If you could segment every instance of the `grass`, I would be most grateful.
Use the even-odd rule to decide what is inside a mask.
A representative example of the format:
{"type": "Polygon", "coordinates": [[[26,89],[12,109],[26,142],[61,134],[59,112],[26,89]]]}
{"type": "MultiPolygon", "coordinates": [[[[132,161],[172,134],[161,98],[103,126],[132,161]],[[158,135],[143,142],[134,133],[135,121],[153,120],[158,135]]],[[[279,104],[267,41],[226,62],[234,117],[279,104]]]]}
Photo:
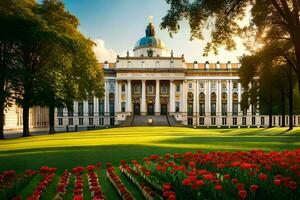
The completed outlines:
{"type": "MultiPolygon", "coordinates": [[[[85,166],[99,162],[110,162],[117,167],[121,159],[129,160],[136,159],[140,160],[144,157],[153,154],[160,154],[201,150],[208,151],[226,151],[241,150],[262,149],[268,151],[274,150],[279,151],[287,149],[291,149],[300,148],[300,128],[296,128],[292,131],[286,132],[284,128],[260,129],[256,128],[246,129],[201,129],[166,127],[132,127],[128,128],[116,128],[73,133],[64,133],[49,135],[38,136],[0,141],[0,171],[9,169],[13,169],[19,172],[28,169],[34,169],[38,170],[40,166],[46,165],[50,167],[57,167],[58,171],[57,175],[61,175],[62,171],[67,168],[71,169],[76,166],[85,166]]],[[[103,181],[103,188],[111,199],[116,199],[116,194],[110,184],[103,181]]],[[[36,176],[30,184],[20,192],[25,196],[32,190],[39,180],[36,176]]],[[[139,197],[138,191],[130,184],[129,189],[139,197]]],[[[100,180],[106,180],[103,170],[100,174],[100,180]]],[[[55,191],[56,181],[48,190],[55,191]]],[[[50,199],[51,192],[42,199],[50,199]]]]}

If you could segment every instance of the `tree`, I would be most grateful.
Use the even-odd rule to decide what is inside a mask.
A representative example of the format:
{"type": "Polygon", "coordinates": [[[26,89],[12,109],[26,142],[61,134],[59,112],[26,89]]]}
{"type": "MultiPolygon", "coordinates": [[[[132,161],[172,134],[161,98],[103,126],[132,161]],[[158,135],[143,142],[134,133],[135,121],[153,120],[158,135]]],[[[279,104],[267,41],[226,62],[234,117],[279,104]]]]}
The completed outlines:
{"type": "MultiPolygon", "coordinates": [[[[256,99],[259,97],[260,109],[262,114],[265,112],[266,108],[269,115],[269,127],[272,127],[272,116],[274,113],[279,114],[278,110],[281,106],[282,122],[283,126],[285,123],[285,98],[288,98],[289,112],[289,129],[293,129],[293,97],[294,99],[293,90],[295,87],[295,74],[292,70],[292,66],[288,63],[289,43],[274,40],[273,43],[268,44],[251,56],[244,56],[241,60],[241,67],[239,73],[241,82],[247,93],[250,89],[257,91],[256,96],[254,92],[253,98],[256,99]],[[247,85],[255,80],[259,81],[256,87],[249,89],[247,85]],[[275,105],[280,105],[279,107],[275,105]]],[[[241,101],[248,101],[248,96],[247,96],[241,101]]]]}
{"type": "Polygon", "coordinates": [[[49,50],[46,64],[48,67],[43,68],[40,82],[43,83],[41,86],[39,103],[49,107],[49,122],[50,128],[49,133],[51,134],[55,132],[54,125],[54,115],[55,107],[60,107],[64,106],[69,109],[73,109],[72,107],[74,99],[86,99],[91,96],[102,98],[104,92],[103,85],[103,75],[102,71],[99,67],[94,53],[92,50],[94,43],[90,40],[84,37],[78,30],[79,22],[77,18],[65,10],[63,3],[61,1],[53,0],[45,0],[38,11],[39,15],[46,21],[48,26],[56,32],[59,33],[63,41],[49,44],[49,50]]]}
{"type": "Polygon", "coordinates": [[[275,36],[279,39],[289,40],[291,42],[293,51],[295,57],[290,61],[294,63],[294,69],[298,78],[298,87],[300,92],[300,20],[299,16],[300,10],[300,4],[299,0],[258,0],[254,1],[250,0],[218,0],[214,1],[206,0],[198,0],[194,1],[182,0],[165,0],[171,6],[161,24],[161,27],[168,30],[171,36],[180,29],[179,21],[184,20],[188,20],[191,30],[191,38],[203,39],[203,29],[209,25],[211,26],[211,40],[207,45],[205,49],[205,55],[212,50],[216,53],[219,47],[223,44],[229,51],[235,48],[234,36],[240,36],[244,29],[245,31],[250,29],[255,32],[257,41],[263,39],[265,43],[269,37],[272,40],[275,36]],[[244,17],[248,7],[251,8],[250,12],[252,17],[249,18],[250,24],[247,28],[241,26],[238,22],[238,20],[244,17]]]}
{"type": "Polygon", "coordinates": [[[26,21],[26,16],[27,16],[32,14],[31,10],[34,2],[30,0],[21,0],[17,2],[9,0],[4,0],[0,2],[0,22],[1,26],[4,31],[0,31],[0,139],[4,139],[4,110],[12,105],[16,94],[14,93],[15,89],[15,83],[18,82],[16,74],[21,64],[19,54],[20,39],[18,30],[17,32],[15,27],[18,27],[26,21]]]}

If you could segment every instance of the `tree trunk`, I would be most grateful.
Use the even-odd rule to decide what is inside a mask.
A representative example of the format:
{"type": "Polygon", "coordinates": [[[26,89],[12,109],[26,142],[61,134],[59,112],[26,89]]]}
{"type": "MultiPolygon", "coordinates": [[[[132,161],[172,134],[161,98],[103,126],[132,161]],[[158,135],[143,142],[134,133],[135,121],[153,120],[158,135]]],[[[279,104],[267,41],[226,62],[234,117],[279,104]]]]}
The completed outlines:
{"type": "Polygon", "coordinates": [[[273,106],[272,101],[272,92],[269,97],[269,106],[268,110],[269,118],[269,124],[268,128],[272,128],[272,123],[273,125],[272,121],[273,123],[272,117],[273,119],[272,106],[273,106]]]}
{"type": "Polygon", "coordinates": [[[4,105],[2,106],[0,106],[0,139],[5,139],[4,134],[4,105]]]}
{"type": "Polygon", "coordinates": [[[281,91],[281,96],[282,100],[281,98],[282,104],[282,123],[281,127],[285,127],[286,126],[285,123],[285,96],[283,91],[281,91]]]}
{"type": "Polygon", "coordinates": [[[54,134],[55,132],[55,123],[54,125],[55,119],[55,107],[51,105],[50,107],[49,105],[49,134],[54,134]]]}
{"type": "Polygon", "coordinates": [[[24,103],[23,106],[23,137],[25,137],[30,136],[29,129],[29,110],[30,108],[28,103],[24,103]]]}
{"type": "Polygon", "coordinates": [[[293,87],[292,72],[292,67],[293,66],[289,65],[289,129],[287,130],[292,130],[293,128],[293,87]]]}

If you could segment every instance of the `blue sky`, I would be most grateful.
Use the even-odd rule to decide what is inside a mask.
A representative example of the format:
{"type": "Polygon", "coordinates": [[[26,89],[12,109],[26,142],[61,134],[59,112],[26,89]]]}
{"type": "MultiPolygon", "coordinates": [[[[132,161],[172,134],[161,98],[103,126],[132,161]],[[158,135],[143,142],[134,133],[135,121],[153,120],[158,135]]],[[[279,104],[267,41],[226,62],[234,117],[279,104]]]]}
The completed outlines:
{"type": "Polygon", "coordinates": [[[167,30],[160,30],[159,25],[163,16],[165,15],[169,7],[165,2],[165,0],[64,0],[66,8],[80,20],[80,31],[86,36],[97,41],[98,47],[96,54],[102,54],[100,60],[106,57],[115,57],[115,54],[124,55],[127,50],[133,51],[132,50],[137,40],[144,36],[144,30],[148,23],[148,16],[150,15],[154,16],[154,23],[156,27],[157,36],[165,43],[167,48],[174,50],[174,54],[179,56],[183,53],[187,61],[192,62],[196,60],[199,62],[204,62],[207,60],[211,62],[221,61],[222,62],[226,62],[229,60],[236,62],[238,56],[242,55],[244,51],[243,47],[240,43],[237,50],[233,52],[228,52],[224,50],[221,50],[219,55],[216,56],[212,54],[208,57],[203,57],[202,54],[206,41],[190,41],[189,28],[187,22],[181,23],[181,31],[172,38],[170,38],[167,30]]]}

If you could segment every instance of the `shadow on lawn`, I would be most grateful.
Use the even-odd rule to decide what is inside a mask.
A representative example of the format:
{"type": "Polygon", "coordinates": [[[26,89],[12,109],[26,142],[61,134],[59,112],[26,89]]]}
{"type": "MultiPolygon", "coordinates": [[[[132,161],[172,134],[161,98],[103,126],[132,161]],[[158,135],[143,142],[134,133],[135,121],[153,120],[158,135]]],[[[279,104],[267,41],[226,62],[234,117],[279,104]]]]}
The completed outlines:
{"type": "Polygon", "coordinates": [[[183,138],[164,140],[160,141],[156,144],[142,145],[109,145],[95,146],[73,147],[58,147],[34,149],[20,150],[4,151],[0,152],[0,171],[11,169],[18,171],[22,171],[28,169],[39,169],[40,166],[46,165],[50,167],[56,167],[60,172],[67,168],[70,169],[76,166],[85,166],[99,162],[105,163],[110,161],[113,165],[117,166],[122,159],[129,161],[134,159],[141,160],[145,157],[154,154],[163,155],[167,153],[182,153],[190,151],[194,152],[197,150],[212,151],[226,151],[235,150],[250,149],[253,145],[253,149],[261,148],[257,142],[262,143],[261,147],[265,149],[279,150],[299,148],[300,146],[291,143],[300,141],[300,137],[272,137],[264,140],[264,138],[238,137],[186,137],[188,138],[183,138]],[[168,147],[164,147],[163,144],[199,144],[199,148],[191,148],[182,146],[178,147],[172,146],[168,147]],[[205,146],[201,148],[201,144],[209,144],[205,146]],[[251,142],[257,143],[255,144],[251,144],[251,142]],[[273,141],[276,144],[272,144],[273,141]]]}

